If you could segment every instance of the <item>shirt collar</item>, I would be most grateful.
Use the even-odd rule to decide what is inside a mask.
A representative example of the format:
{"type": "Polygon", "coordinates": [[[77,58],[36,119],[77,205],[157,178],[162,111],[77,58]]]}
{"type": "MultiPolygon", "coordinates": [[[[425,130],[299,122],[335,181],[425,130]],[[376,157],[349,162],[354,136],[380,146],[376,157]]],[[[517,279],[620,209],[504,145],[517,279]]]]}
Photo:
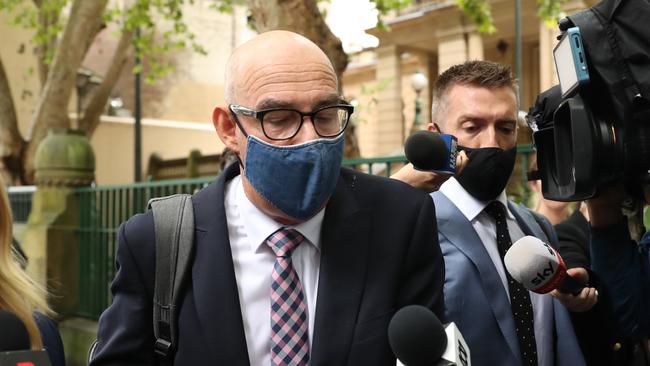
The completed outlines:
{"type": "MultiPolygon", "coordinates": [[[[457,180],[455,177],[452,177],[440,186],[440,192],[442,193],[453,202],[465,217],[471,222],[478,216],[491,201],[483,201],[479,200],[467,192],[457,180]]],[[[515,218],[508,208],[508,204],[506,194],[504,189],[495,200],[500,202],[506,207],[507,217],[514,220],[515,218]]]]}
{"type": "Polygon", "coordinates": [[[251,249],[258,253],[262,250],[266,250],[264,242],[269,236],[282,227],[292,228],[298,231],[318,250],[320,250],[320,231],[324,216],[325,208],[321,209],[317,214],[308,220],[299,224],[287,226],[277,222],[262,212],[249,200],[244,191],[241,176],[234,177],[231,183],[236,185],[236,200],[240,217],[245,231],[251,245],[251,249]]]}

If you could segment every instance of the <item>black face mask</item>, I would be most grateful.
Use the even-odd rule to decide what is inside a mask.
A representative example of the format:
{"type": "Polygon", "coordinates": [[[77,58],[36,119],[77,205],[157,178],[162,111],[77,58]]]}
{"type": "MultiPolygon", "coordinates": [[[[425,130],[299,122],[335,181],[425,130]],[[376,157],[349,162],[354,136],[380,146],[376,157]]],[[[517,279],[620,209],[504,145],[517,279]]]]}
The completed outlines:
{"type": "Polygon", "coordinates": [[[460,147],[467,153],[469,161],[462,171],[456,175],[456,178],[464,189],[474,197],[482,201],[489,201],[495,199],[505,188],[514,168],[516,157],[516,146],[509,150],[505,150],[498,148],[470,148],[460,147]]]}

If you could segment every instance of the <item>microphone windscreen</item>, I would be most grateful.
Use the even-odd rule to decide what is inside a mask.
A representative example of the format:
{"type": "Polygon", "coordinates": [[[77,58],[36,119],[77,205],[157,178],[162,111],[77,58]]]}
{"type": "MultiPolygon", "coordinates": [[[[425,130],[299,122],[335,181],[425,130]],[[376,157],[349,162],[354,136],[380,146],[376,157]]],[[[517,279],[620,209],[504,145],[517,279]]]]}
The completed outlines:
{"type": "Polygon", "coordinates": [[[395,356],[406,366],[429,366],[434,364],[439,361],[447,345],[447,339],[444,327],[435,314],[427,308],[419,305],[410,305],[401,309],[394,315],[389,324],[388,331],[389,342],[395,356]]]}
{"type": "Polygon", "coordinates": [[[504,263],[507,270],[513,278],[529,290],[539,293],[546,293],[551,291],[559,286],[567,275],[566,268],[562,259],[556,251],[547,244],[535,237],[531,236],[526,236],[516,241],[508,250],[504,258],[504,263]]]}
{"type": "Polygon", "coordinates": [[[23,322],[14,314],[4,310],[0,310],[0,352],[16,351],[21,350],[27,350],[31,348],[29,334],[23,322]]]}
{"type": "Polygon", "coordinates": [[[418,131],[410,136],[405,143],[405,155],[409,162],[411,162],[415,168],[426,171],[443,170],[449,158],[449,153],[446,142],[439,134],[428,131],[418,131]]]}

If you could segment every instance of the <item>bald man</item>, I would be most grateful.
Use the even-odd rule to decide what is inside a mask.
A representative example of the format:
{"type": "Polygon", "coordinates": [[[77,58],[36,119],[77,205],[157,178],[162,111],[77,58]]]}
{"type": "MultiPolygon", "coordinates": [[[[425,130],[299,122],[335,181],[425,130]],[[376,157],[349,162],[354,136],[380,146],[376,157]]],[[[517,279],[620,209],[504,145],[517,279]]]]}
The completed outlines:
{"type": "Polygon", "coordinates": [[[388,343],[387,326],[393,314],[404,305],[416,304],[425,305],[441,316],[444,264],[437,240],[434,208],[429,196],[401,182],[342,168],[343,135],[353,108],[340,98],[337,78],[329,59],[316,45],[303,37],[285,30],[263,33],[235,50],[227,65],[225,103],[214,108],[213,122],[221,141],[237,155],[239,164],[233,164],[211,184],[192,197],[196,225],[191,273],[179,303],[177,348],[168,360],[160,360],[154,351],[152,305],[155,265],[153,217],[150,212],[130,218],[120,229],[117,257],[118,271],[112,285],[113,303],[100,318],[97,350],[91,365],[149,365],[171,360],[178,365],[396,365],[388,343]]]}

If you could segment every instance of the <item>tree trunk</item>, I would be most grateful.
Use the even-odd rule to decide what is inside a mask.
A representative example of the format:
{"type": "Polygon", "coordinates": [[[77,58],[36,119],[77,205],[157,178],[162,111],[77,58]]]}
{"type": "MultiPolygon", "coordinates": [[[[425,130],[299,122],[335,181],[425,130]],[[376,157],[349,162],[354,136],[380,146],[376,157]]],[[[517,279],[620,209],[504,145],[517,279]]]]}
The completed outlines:
{"type": "MultiPolygon", "coordinates": [[[[49,70],[48,54],[56,48],[57,37],[58,33],[52,33],[47,37],[47,41],[37,47],[36,52],[38,67],[38,73],[41,87],[45,84],[49,70]]],[[[60,15],[60,9],[57,11],[46,9],[44,9],[42,0],[35,0],[33,1],[38,10],[38,17],[39,27],[46,35],[49,27],[50,27],[58,22],[60,15]]]]}
{"type": "Polygon", "coordinates": [[[115,51],[109,68],[101,83],[93,92],[90,97],[90,100],[86,108],[84,109],[83,116],[79,124],[79,129],[84,130],[87,136],[91,137],[100,122],[100,118],[104,111],[109,97],[112,90],[118,80],[122,70],[127,60],[133,53],[130,46],[133,38],[133,31],[124,29],[120,37],[117,47],[115,51]]]}
{"type": "Polygon", "coordinates": [[[1,58],[0,60],[0,159],[2,163],[3,172],[10,180],[4,183],[12,184],[23,183],[22,156],[22,151],[25,143],[18,130],[18,122],[13,100],[9,84],[1,58]]]}
{"type": "MultiPolygon", "coordinates": [[[[339,90],[342,90],[342,75],[348,63],[348,57],[343,50],[342,44],[339,38],[334,35],[325,21],[322,14],[318,8],[316,0],[247,0],[246,3],[252,14],[255,27],[260,33],[266,31],[279,29],[292,31],[301,34],[315,43],[324,51],[331,60],[339,81],[339,90]]],[[[349,126],[345,136],[345,150],[344,154],[347,158],[360,156],[357,140],[353,126],[349,126]]]]}
{"type": "Polygon", "coordinates": [[[24,157],[26,178],[29,182],[33,182],[35,152],[39,144],[46,135],[48,130],[53,127],[69,128],[70,124],[68,113],[68,106],[71,94],[75,86],[76,74],[90,45],[101,26],[103,13],[109,0],[75,0],[72,5],[70,15],[57,46],[55,56],[51,64],[47,79],[36,107],[32,120],[29,141],[24,157]]]}
{"type": "Polygon", "coordinates": [[[329,57],[339,78],[347,66],[348,58],[343,50],[341,41],[331,31],[318,8],[315,0],[248,0],[247,4],[252,14],[255,27],[260,33],[271,30],[282,29],[300,33],[318,45],[329,57]]]}

